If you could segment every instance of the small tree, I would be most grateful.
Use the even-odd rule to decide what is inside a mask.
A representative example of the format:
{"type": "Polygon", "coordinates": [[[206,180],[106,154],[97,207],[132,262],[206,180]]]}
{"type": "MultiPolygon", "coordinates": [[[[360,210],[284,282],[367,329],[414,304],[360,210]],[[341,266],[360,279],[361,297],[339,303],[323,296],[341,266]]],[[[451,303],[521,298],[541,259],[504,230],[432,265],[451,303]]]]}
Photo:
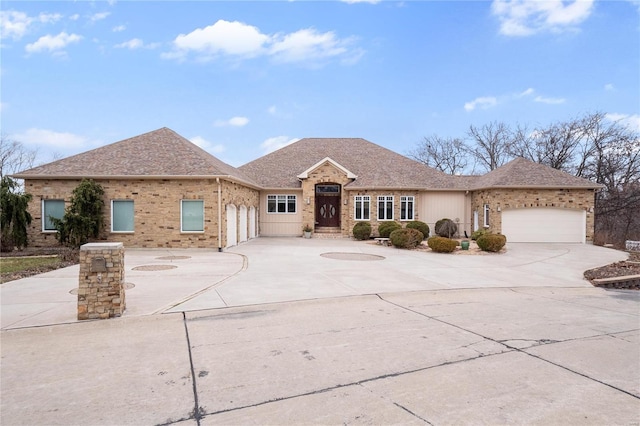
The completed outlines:
{"type": "Polygon", "coordinates": [[[15,180],[7,176],[3,176],[0,182],[0,214],[1,234],[2,240],[0,250],[4,252],[11,251],[16,247],[21,248],[28,246],[27,227],[32,222],[32,215],[27,211],[28,205],[32,198],[31,194],[19,192],[19,185],[15,180]]]}
{"type": "Polygon", "coordinates": [[[59,242],[71,247],[77,247],[88,242],[92,238],[98,238],[103,228],[104,218],[103,219],[104,201],[103,199],[104,191],[101,185],[90,179],[83,179],[79,185],[74,189],[70,205],[66,210],[63,219],[50,218],[52,221],[57,231],[57,237],[59,242]]]}

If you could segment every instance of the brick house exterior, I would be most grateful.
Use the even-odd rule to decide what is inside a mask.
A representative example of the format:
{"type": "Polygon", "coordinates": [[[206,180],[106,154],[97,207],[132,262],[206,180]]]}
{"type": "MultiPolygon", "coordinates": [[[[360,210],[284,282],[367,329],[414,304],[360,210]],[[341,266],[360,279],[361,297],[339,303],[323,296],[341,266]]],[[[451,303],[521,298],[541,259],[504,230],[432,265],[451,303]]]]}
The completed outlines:
{"type": "Polygon", "coordinates": [[[503,232],[503,226],[512,230],[515,240],[529,238],[518,233],[529,226],[546,228],[549,221],[536,218],[566,211],[578,213],[567,218],[580,234],[566,238],[576,242],[592,241],[594,227],[593,212],[596,184],[523,159],[517,159],[483,176],[450,176],[363,139],[306,138],[237,168],[227,165],[168,128],[154,131],[19,173],[13,177],[24,179],[26,191],[34,197],[28,208],[34,220],[28,231],[31,246],[56,246],[55,231],[46,230],[45,206],[69,202],[73,190],[85,176],[94,179],[105,191],[105,229],[99,240],[123,242],[127,247],[225,248],[258,236],[301,236],[303,225],[308,224],[318,233],[331,232],[349,236],[356,222],[364,220],[371,223],[374,236],[380,223],[387,220],[402,222],[421,219],[432,227],[436,221],[446,216],[459,222],[460,237],[482,227],[494,232],[503,232]],[[514,215],[515,210],[531,212],[531,216],[514,215]]]}

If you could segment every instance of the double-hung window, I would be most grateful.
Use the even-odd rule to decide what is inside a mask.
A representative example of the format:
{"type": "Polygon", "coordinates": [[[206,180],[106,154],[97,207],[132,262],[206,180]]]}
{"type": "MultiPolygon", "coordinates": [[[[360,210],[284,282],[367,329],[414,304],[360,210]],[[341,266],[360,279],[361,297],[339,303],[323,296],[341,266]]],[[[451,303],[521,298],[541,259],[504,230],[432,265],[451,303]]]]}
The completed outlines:
{"type": "Polygon", "coordinates": [[[415,203],[414,196],[401,196],[400,220],[406,221],[410,221],[414,220],[414,207],[415,203]]]}
{"type": "Polygon", "coordinates": [[[489,213],[490,211],[489,204],[484,204],[483,208],[484,226],[485,227],[489,227],[489,213]]]}
{"type": "Polygon", "coordinates": [[[370,196],[366,195],[367,196],[355,196],[354,199],[354,216],[355,220],[370,220],[370,196]]]}
{"type": "Polygon", "coordinates": [[[378,208],[378,220],[381,221],[393,220],[393,206],[394,196],[377,196],[378,208]]]}
{"type": "Polygon", "coordinates": [[[296,195],[267,195],[267,213],[272,213],[276,214],[281,213],[296,213],[297,199],[296,195]]]}
{"type": "Polygon", "coordinates": [[[65,204],[64,200],[55,199],[47,199],[42,201],[42,230],[45,232],[55,232],[56,229],[51,218],[60,219],[64,218],[65,208],[65,204]]]}
{"type": "Polygon", "coordinates": [[[181,232],[204,232],[204,200],[181,200],[181,232]]]}
{"type": "Polygon", "coordinates": [[[134,200],[111,200],[111,231],[115,233],[122,232],[134,232],[134,200]]]}

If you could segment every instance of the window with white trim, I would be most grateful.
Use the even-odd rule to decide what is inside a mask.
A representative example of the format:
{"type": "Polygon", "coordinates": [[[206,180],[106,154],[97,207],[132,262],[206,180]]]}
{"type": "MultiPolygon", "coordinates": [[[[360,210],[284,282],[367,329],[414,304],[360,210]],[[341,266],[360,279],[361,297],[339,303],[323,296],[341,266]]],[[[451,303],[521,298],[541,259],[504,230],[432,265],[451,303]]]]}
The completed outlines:
{"type": "Polygon", "coordinates": [[[181,232],[204,232],[204,200],[181,200],[181,232]]]}
{"type": "Polygon", "coordinates": [[[134,232],[134,200],[111,200],[111,232],[118,233],[134,232]]]}
{"type": "Polygon", "coordinates": [[[377,196],[378,212],[378,220],[381,221],[393,220],[393,206],[394,196],[377,196]]]}
{"type": "Polygon", "coordinates": [[[267,195],[267,213],[275,214],[279,214],[296,213],[297,207],[297,195],[267,195]]]}
{"type": "Polygon", "coordinates": [[[415,201],[414,196],[401,196],[400,220],[405,221],[410,221],[414,220],[414,211],[415,201]]]}
{"type": "Polygon", "coordinates": [[[43,232],[55,232],[56,229],[51,218],[60,219],[64,218],[65,208],[65,204],[64,200],[56,199],[43,199],[42,202],[42,228],[43,232]]]}
{"type": "Polygon", "coordinates": [[[354,196],[354,220],[370,220],[370,196],[367,195],[363,196],[354,196]]]}
{"type": "Polygon", "coordinates": [[[489,204],[484,204],[483,209],[484,227],[489,227],[489,213],[490,211],[489,204]]]}

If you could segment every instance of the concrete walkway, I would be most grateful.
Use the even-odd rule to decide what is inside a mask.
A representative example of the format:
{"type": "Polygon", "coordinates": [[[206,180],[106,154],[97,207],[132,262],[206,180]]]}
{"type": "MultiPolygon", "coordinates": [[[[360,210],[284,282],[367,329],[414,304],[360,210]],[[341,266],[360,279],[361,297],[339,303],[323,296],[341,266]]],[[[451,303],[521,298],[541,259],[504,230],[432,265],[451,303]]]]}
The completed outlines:
{"type": "Polygon", "coordinates": [[[583,270],[625,258],[626,254],[593,246],[510,244],[505,255],[469,256],[411,252],[344,240],[260,239],[221,253],[201,250],[126,251],[126,281],[136,286],[127,291],[127,313],[120,319],[74,323],[75,297],[70,294],[78,272],[74,267],[2,285],[1,425],[238,424],[636,424],[640,422],[640,292],[598,290],[580,278],[583,270]],[[326,257],[326,253],[341,253],[382,256],[385,260],[345,260],[326,257]],[[148,271],[155,265],[179,266],[170,270],[148,271]]]}

